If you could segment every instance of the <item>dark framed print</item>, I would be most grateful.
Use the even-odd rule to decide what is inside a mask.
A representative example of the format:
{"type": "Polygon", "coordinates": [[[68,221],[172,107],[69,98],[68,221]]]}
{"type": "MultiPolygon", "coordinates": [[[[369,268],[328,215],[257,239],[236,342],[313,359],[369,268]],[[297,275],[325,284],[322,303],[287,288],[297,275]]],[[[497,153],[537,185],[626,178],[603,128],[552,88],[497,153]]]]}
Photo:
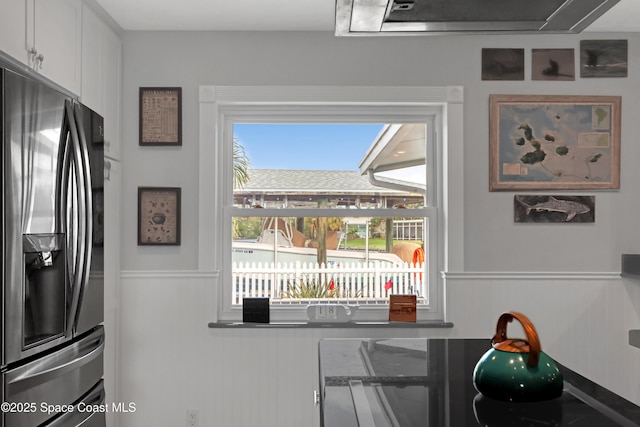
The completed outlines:
{"type": "Polygon", "coordinates": [[[520,81],[524,80],[524,60],[525,54],[523,48],[482,48],[482,80],[511,80],[520,81]]]}
{"type": "Polygon", "coordinates": [[[140,87],[139,92],[139,145],[144,146],[167,146],[182,145],[182,89],[179,87],[140,87]]]}
{"type": "Polygon", "coordinates": [[[490,149],[490,191],[511,190],[548,190],[552,189],[587,190],[620,189],[621,96],[490,95],[489,103],[490,129],[489,141],[490,149]]]}
{"type": "Polygon", "coordinates": [[[575,81],[574,49],[532,49],[532,68],[531,75],[533,80],[575,81]]]}
{"type": "Polygon", "coordinates": [[[180,245],[181,203],[181,189],[176,187],[138,187],[138,245],[180,245]]]}
{"type": "Polygon", "coordinates": [[[514,195],[514,221],[517,223],[591,223],[595,222],[595,196],[557,195],[514,195]]]}
{"type": "Polygon", "coordinates": [[[583,78],[600,77],[627,77],[628,73],[628,40],[581,40],[580,45],[580,75],[583,78]]]}

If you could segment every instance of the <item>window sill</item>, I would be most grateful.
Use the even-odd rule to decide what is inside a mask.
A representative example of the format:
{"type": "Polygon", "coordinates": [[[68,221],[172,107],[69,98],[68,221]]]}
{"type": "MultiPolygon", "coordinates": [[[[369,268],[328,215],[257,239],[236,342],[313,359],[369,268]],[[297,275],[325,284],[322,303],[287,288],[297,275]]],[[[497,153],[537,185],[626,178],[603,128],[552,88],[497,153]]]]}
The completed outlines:
{"type": "Polygon", "coordinates": [[[324,323],[316,322],[283,322],[261,323],[225,322],[209,322],[208,327],[214,329],[220,329],[231,328],[240,329],[251,328],[255,329],[260,328],[334,328],[334,329],[343,328],[357,329],[362,328],[451,328],[454,326],[452,322],[436,321],[407,322],[371,321],[345,322],[328,322],[324,323]]]}

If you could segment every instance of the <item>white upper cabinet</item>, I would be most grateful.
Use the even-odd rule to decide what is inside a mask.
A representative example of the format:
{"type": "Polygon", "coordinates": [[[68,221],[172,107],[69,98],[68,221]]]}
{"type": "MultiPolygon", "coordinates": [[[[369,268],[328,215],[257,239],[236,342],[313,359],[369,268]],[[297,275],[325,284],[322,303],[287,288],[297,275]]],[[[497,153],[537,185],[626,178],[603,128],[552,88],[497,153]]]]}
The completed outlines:
{"type": "Polygon", "coordinates": [[[82,78],[81,101],[100,114],[105,118],[105,156],[115,159],[120,159],[119,141],[121,85],[122,43],[120,37],[96,13],[93,9],[85,4],[83,8],[82,51],[82,78]]]}
{"type": "Polygon", "coordinates": [[[80,90],[81,27],[81,0],[2,0],[0,11],[0,49],[9,55],[40,73],[66,89],[77,94],[80,90]]]}
{"type": "Polygon", "coordinates": [[[101,77],[102,72],[101,68],[103,62],[100,55],[102,31],[101,27],[105,26],[99,18],[91,8],[85,5],[82,12],[83,25],[82,30],[82,70],[81,97],[82,103],[89,107],[100,114],[104,116],[104,103],[101,95],[104,91],[104,83],[101,77]]]}
{"type": "Polygon", "coordinates": [[[104,94],[105,102],[105,117],[110,118],[105,125],[105,155],[116,159],[120,159],[120,127],[121,107],[122,47],[122,42],[119,36],[113,32],[109,30],[103,39],[105,48],[105,62],[104,66],[105,74],[104,78],[105,82],[105,90],[104,94]]]}
{"type": "Polygon", "coordinates": [[[120,159],[120,117],[122,50],[121,36],[107,23],[111,20],[101,9],[98,14],[88,3],[81,0],[1,0],[0,13],[0,50],[80,97],[81,101],[105,118],[105,155],[113,159],[120,159]]]}
{"type": "Polygon", "coordinates": [[[26,44],[26,29],[27,9],[25,0],[2,0],[0,19],[0,50],[21,62],[26,63],[28,59],[26,44]]]}
{"type": "Polygon", "coordinates": [[[81,87],[81,43],[82,21],[82,7],[80,0],[27,0],[26,43],[30,66],[40,73],[73,93],[79,94],[81,87]]]}

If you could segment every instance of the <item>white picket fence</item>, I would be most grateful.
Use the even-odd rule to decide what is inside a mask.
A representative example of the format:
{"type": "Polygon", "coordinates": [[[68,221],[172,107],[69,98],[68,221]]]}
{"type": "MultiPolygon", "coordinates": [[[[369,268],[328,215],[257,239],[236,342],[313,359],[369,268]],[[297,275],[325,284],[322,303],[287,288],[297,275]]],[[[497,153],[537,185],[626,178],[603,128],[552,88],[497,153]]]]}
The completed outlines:
{"type": "Polygon", "coordinates": [[[337,291],[336,300],[373,303],[387,301],[389,294],[415,294],[420,297],[426,295],[423,278],[425,277],[424,264],[383,265],[379,262],[361,262],[334,264],[296,263],[233,263],[232,276],[235,287],[232,304],[241,304],[244,297],[270,297],[273,303],[277,301],[285,303],[306,302],[310,299],[298,300],[287,295],[288,286],[314,281],[321,284],[328,284],[332,281],[337,291]]]}

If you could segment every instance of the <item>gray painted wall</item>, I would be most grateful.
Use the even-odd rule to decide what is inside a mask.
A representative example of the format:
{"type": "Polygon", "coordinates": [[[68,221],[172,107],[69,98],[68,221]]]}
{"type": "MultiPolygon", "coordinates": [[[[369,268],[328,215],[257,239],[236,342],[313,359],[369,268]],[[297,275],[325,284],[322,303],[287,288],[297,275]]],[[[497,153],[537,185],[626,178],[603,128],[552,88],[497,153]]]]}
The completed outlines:
{"type": "Polygon", "coordinates": [[[526,313],[536,325],[546,352],[634,402],[640,403],[640,351],[627,345],[627,331],[640,326],[640,282],[618,279],[620,253],[640,251],[638,224],[640,169],[636,165],[640,150],[635,140],[640,133],[640,83],[637,72],[640,67],[640,34],[584,34],[576,36],[479,37],[475,36],[370,38],[337,38],[327,33],[237,33],[129,32],[124,35],[122,190],[122,256],[120,374],[123,401],[136,402],[137,412],[120,416],[120,426],[159,425],[184,425],[186,408],[200,408],[201,425],[291,427],[320,425],[317,409],[311,401],[312,390],[317,387],[317,343],[320,338],[356,336],[416,336],[491,337],[499,313],[515,309],[526,313]],[[308,332],[285,330],[208,330],[206,324],[211,320],[218,276],[198,270],[197,236],[198,230],[198,85],[463,85],[465,90],[464,167],[459,172],[464,179],[464,272],[451,272],[447,280],[447,316],[456,326],[449,330],[315,330],[308,332]],[[596,196],[596,222],[592,224],[513,224],[513,192],[493,193],[488,192],[488,95],[493,93],[516,94],[580,94],[623,95],[622,162],[622,190],[579,193],[596,196]],[[575,48],[586,38],[623,38],[629,40],[629,78],[579,79],[573,82],[530,81],[530,48],[575,48]],[[176,247],[138,247],[136,243],[137,186],[182,186],[183,205],[182,244],[176,247]],[[138,90],[139,86],[181,86],[183,90],[183,147],[138,147],[138,90]],[[526,80],[521,82],[482,82],[479,74],[482,47],[521,47],[526,49],[526,80]]]}
{"type": "Polygon", "coordinates": [[[231,85],[463,85],[465,89],[465,155],[464,164],[465,200],[465,269],[475,271],[618,271],[620,253],[640,250],[637,211],[640,207],[636,182],[640,182],[640,169],[634,166],[640,154],[635,138],[640,133],[638,117],[640,99],[635,95],[640,89],[637,73],[640,55],[639,35],[586,33],[578,36],[472,36],[363,38],[337,38],[327,33],[276,33],[128,32],[124,38],[123,121],[123,169],[124,195],[122,266],[124,270],[149,269],[193,269],[197,267],[197,196],[198,86],[202,84],[231,85]],[[488,95],[493,93],[518,94],[562,94],[623,95],[622,164],[622,190],[616,191],[584,192],[596,196],[596,220],[595,224],[547,225],[513,223],[513,192],[488,193],[488,95]],[[530,81],[530,48],[574,48],[579,56],[579,41],[583,38],[629,38],[629,78],[578,78],[573,82],[530,81]],[[136,188],[140,185],[169,185],[183,187],[183,244],[178,247],[137,247],[136,242],[136,188]],[[138,147],[138,86],[183,86],[183,147],[138,147]],[[526,49],[526,81],[514,82],[482,81],[479,75],[482,47],[522,47],[526,49]]]}

